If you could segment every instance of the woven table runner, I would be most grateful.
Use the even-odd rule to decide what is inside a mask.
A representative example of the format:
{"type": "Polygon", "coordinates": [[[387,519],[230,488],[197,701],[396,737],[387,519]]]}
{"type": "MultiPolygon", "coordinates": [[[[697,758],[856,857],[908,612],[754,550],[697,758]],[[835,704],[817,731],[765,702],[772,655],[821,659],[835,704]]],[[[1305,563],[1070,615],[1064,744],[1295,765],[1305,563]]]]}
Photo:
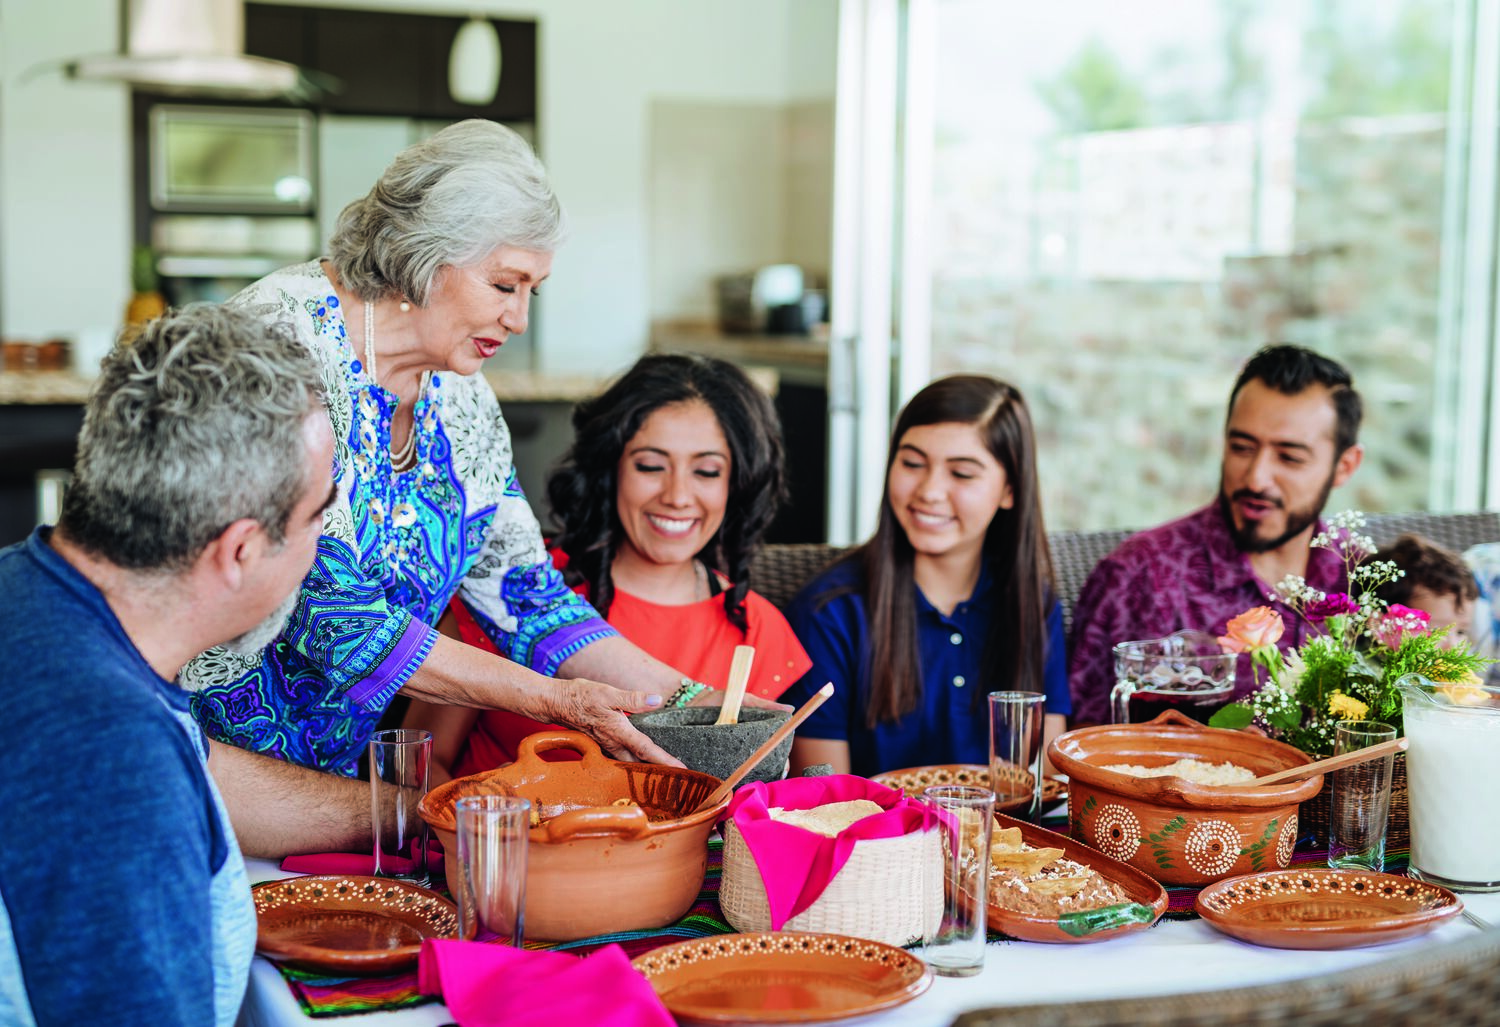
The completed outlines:
{"type": "MultiPolygon", "coordinates": [[[[418,991],[416,969],[384,977],[328,977],[276,965],[305,1013],[311,1017],[328,1017],[414,1006],[436,1001],[418,991]]],[[[709,839],[708,865],[701,891],[690,910],[676,923],[656,930],[621,932],[563,943],[525,942],[526,949],[568,951],[583,955],[609,944],[620,944],[630,958],[674,942],[734,932],[721,913],[718,898],[722,869],[723,840],[715,835],[709,839]]],[[[1195,920],[1194,903],[1201,886],[1168,887],[1168,908],[1162,919],[1195,920]]],[[[1305,850],[1294,853],[1289,867],[1326,867],[1327,851],[1305,850]]],[[[1410,857],[1407,849],[1388,851],[1385,865],[1386,873],[1404,874],[1410,857]]],[[[1007,940],[1007,935],[991,930],[989,941],[1007,940]]]]}
{"type": "MultiPolygon", "coordinates": [[[[302,1009],[310,1017],[329,1017],[414,1006],[436,1001],[418,991],[416,969],[384,977],[327,977],[276,964],[302,1009]]],[[[709,841],[708,864],[702,888],[691,909],[676,923],[654,930],[621,932],[563,943],[525,942],[525,949],[565,951],[583,955],[610,944],[619,944],[630,958],[673,942],[732,932],[732,928],[722,917],[717,899],[722,871],[722,840],[714,836],[709,841]]]]}

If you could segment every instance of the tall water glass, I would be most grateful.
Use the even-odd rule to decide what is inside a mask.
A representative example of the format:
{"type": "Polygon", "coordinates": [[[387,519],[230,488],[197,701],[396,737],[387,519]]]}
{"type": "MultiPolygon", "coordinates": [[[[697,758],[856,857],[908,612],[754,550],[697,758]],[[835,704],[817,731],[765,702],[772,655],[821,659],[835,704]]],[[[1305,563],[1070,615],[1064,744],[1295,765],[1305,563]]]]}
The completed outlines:
{"type": "Polygon", "coordinates": [[[519,948],[523,942],[530,804],[528,799],[510,796],[484,795],[461,798],[455,804],[458,859],[461,869],[458,902],[460,914],[460,937],[481,940],[497,940],[519,948]]]}
{"type": "MultiPolygon", "coordinates": [[[[1365,869],[1383,873],[1388,810],[1391,796],[1394,753],[1332,772],[1330,786],[1329,866],[1333,868],[1365,869]]],[[[1341,721],[1335,727],[1335,756],[1396,739],[1395,726],[1372,721],[1341,721]]]]}
{"type": "Polygon", "coordinates": [[[930,925],[924,939],[923,958],[937,975],[960,977],[978,975],[984,960],[991,836],[994,818],[995,795],[991,790],[972,786],[935,786],[924,789],[924,801],[938,809],[942,842],[942,859],[936,864],[924,863],[924,873],[942,873],[944,899],[942,917],[934,930],[930,925]]]}
{"type": "Polygon", "coordinates": [[[1045,697],[1042,693],[1027,691],[997,691],[989,694],[989,745],[991,790],[995,793],[995,807],[1017,816],[1033,817],[1041,811],[1043,731],[1045,712],[1045,697]]]}
{"type": "Polygon", "coordinates": [[[423,730],[395,729],[374,732],[369,742],[374,870],[375,875],[402,879],[425,886],[429,884],[427,864],[428,827],[418,810],[418,805],[427,792],[432,740],[431,732],[423,730]]]}

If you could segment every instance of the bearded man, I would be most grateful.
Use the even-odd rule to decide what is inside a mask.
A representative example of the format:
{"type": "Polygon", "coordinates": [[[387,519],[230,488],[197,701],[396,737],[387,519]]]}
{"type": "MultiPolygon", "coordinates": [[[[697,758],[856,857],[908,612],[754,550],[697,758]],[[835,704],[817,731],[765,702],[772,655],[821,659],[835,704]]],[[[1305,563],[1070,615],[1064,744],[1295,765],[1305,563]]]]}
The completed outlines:
{"type": "MultiPolygon", "coordinates": [[[[1112,647],[1121,641],[1160,638],[1185,627],[1222,635],[1230,619],[1256,606],[1272,606],[1286,625],[1279,644],[1284,650],[1304,642],[1309,627],[1290,609],[1270,595],[1286,575],[1302,576],[1310,587],[1329,592],[1346,590],[1344,565],[1334,552],[1309,545],[1322,526],[1320,517],[1331,491],[1349,481],[1364,454],[1357,438],[1363,408],[1348,371],[1338,363],[1302,347],[1282,345],[1260,349],[1243,368],[1231,393],[1226,421],[1219,493],[1213,502],[1194,513],[1129,538],[1093,568],[1074,609],[1069,676],[1076,725],[1110,722],[1109,697],[1115,681],[1112,647]]],[[[1248,660],[1242,658],[1235,693],[1237,699],[1255,688],[1248,660]]]]}

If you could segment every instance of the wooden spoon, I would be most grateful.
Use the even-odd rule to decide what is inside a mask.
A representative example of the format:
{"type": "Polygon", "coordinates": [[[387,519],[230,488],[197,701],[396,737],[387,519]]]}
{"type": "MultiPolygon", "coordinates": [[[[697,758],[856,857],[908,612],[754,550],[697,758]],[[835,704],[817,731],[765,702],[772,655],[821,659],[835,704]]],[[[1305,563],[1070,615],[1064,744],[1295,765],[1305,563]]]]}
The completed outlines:
{"type": "Polygon", "coordinates": [[[1389,755],[1407,749],[1407,739],[1403,737],[1354,751],[1257,778],[1240,786],[1256,786],[1280,783],[1307,778],[1389,755]]]}
{"type": "Polygon", "coordinates": [[[731,725],[736,724],[746,689],[755,652],[754,646],[739,645],[735,647],[727,686],[718,718],[714,725],[731,725]]]}
{"type": "Polygon", "coordinates": [[[770,752],[833,694],[834,686],[829,681],[787,720],[718,786],[700,804],[693,812],[698,812],[713,807],[729,795],[733,789],[770,752]]]}

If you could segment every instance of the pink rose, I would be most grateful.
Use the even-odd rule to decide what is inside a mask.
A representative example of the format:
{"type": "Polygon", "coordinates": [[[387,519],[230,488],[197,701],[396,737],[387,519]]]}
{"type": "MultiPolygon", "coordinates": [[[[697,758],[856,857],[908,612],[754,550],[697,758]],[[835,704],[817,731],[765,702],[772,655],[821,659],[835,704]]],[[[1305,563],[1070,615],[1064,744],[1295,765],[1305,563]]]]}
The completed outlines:
{"type": "Polygon", "coordinates": [[[1372,620],[1370,631],[1378,643],[1393,650],[1398,648],[1405,638],[1425,634],[1429,631],[1430,616],[1426,611],[1416,610],[1400,604],[1392,604],[1385,613],[1372,620]]]}
{"type": "Polygon", "coordinates": [[[1309,604],[1304,611],[1305,616],[1310,620],[1315,621],[1323,620],[1335,616],[1344,616],[1357,612],[1359,607],[1352,597],[1345,593],[1332,593],[1325,596],[1322,600],[1309,604]]]}
{"type": "Polygon", "coordinates": [[[1218,641],[1225,651],[1241,653],[1274,646],[1283,634],[1284,626],[1281,616],[1270,607],[1262,606],[1245,612],[1229,621],[1226,626],[1226,634],[1218,637],[1218,641]]]}

